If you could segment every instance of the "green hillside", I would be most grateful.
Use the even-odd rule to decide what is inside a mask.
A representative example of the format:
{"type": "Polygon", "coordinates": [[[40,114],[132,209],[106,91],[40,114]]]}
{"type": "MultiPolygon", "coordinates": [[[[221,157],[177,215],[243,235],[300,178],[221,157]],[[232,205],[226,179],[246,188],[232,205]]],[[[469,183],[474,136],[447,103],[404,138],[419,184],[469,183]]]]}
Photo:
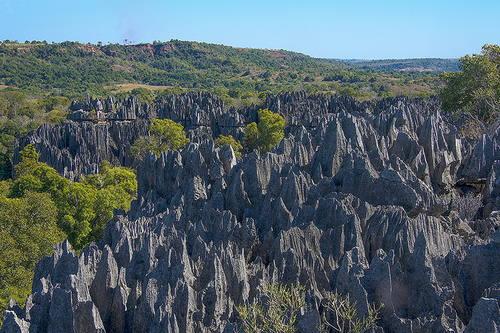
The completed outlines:
{"type": "Polygon", "coordinates": [[[100,95],[125,91],[129,88],[141,87],[156,90],[168,89],[205,90],[213,91],[230,102],[248,104],[258,102],[265,94],[288,90],[304,89],[313,92],[323,92],[347,94],[363,99],[404,94],[409,95],[424,95],[433,94],[438,83],[436,75],[415,75],[411,73],[372,73],[338,61],[313,58],[303,54],[281,50],[272,50],[237,48],[220,45],[172,40],[164,43],[156,42],[152,44],[128,45],[112,44],[106,45],[69,42],[50,44],[43,42],[31,42],[21,43],[6,41],[0,43],[0,85],[19,88],[32,93],[49,93],[77,98],[85,93],[100,95]]]}

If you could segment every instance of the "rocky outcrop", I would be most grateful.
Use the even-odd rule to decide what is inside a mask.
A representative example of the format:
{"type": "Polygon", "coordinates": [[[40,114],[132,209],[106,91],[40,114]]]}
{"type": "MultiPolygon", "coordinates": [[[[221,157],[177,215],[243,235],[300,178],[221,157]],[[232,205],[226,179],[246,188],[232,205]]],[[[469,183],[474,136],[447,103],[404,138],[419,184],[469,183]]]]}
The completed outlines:
{"type": "Polygon", "coordinates": [[[42,259],[36,270],[32,292],[24,311],[11,309],[6,312],[3,332],[234,332],[237,327],[236,305],[259,299],[259,287],[268,282],[300,283],[308,287],[307,306],[301,316],[301,332],[319,332],[315,324],[322,313],[321,301],[325,292],[335,290],[352,296],[361,314],[367,312],[369,303],[384,304],[377,326],[387,332],[495,332],[499,328],[498,293],[500,254],[498,200],[498,129],[473,142],[463,142],[456,124],[441,115],[437,100],[399,98],[361,104],[349,98],[313,96],[298,93],[269,97],[264,106],[285,115],[288,125],[286,138],[270,153],[253,152],[238,160],[230,146],[215,148],[212,137],[222,132],[240,136],[241,127],[256,117],[255,109],[225,111],[219,99],[203,93],[167,97],[147,107],[133,100],[103,102],[109,121],[95,124],[81,119],[92,106],[92,101],[76,105],[80,119],[55,127],[43,127],[25,139],[36,144],[44,160],[71,178],[95,170],[103,159],[126,165],[137,163],[139,194],[130,212],[110,222],[101,241],[76,254],[67,243],[59,244],[53,256],[42,259]],[[127,148],[134,138],[145,133],[147,119],[154,116],[167,117],[184,123],[193,141],[180,152],[171,151],[136,162],[129,160],[127,148]],[[462,192],[454,189],[458,179],[485,179],[484,206],[475,221],[462,221],[451,203],[462,192]]]}

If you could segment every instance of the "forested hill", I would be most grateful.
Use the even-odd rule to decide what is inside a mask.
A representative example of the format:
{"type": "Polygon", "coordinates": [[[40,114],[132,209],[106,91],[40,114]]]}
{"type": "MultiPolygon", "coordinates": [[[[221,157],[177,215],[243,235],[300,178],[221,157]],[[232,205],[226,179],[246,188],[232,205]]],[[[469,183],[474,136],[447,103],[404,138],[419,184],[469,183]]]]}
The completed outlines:
{"type": "Polygon", "coordinates": [[[271,50],[240,48],[212,44],[174,40],[170,42],[134,45],[107,44],[85,44],[70,42],[50,44],[43,42],[28,42],[22,43],[6,41],[0,43],[0,85],[19,88],[33,92],[47,92],[75,97],[88,92],[94,95],[125,91],[140,87],[157,90],[167,89],[210,90],[225,99],[237,99],[250,104],[264,94],[303,89],[313,92],[333,92],[346,94],[365,99],[398,95],[428,95],[434,93],[438,81],[435,73],[371,73],[352,65],[334,60],[316,59],[303,54],[281,50],[271,50]]]}
{"type": "Polygon", "coordinates": [[[373,60],[336,60],[358,69],[383,72],[423,72],[433,73],[446,72],[454,72],[459,71],[459,59],[427,58],[420,58],[418,59],[395,59],[373,60]]]}

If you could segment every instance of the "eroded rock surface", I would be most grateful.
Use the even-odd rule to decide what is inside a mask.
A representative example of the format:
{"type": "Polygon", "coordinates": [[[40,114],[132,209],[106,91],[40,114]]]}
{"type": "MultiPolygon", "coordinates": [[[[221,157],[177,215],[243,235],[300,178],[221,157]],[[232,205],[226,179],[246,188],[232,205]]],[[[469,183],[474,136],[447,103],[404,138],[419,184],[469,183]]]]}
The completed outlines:
{"type": "Polygon", "coordinates": [[[287,283],[298,282],[308,287],[308,304],[300,321],[301,332],[317,332],[313,325],[320,314],[322,294],[334,290],[351,295],[361,313],[366,313],[369,303],[384,304],[378,326],[387,332],[495,332],[499,329],[500,237],[499,189],[500,183],[500,148],[498,127],[475,140],[463,141],[454,122],[441,114],[437,100],[400,98],[364,103],[341,97],[320,97],[298,93],[269,97],[264,106],[287,117],[287,136],[270,154],[249,153],[238,161],[229,146],[214,148],[212,137],[221,133],[241,137],[242,126],[256,119],[256,108],[225,111],[222,102],[209,94],[190,94],[167,97],[148,107],[131,98],[122,102],[106,100],[103,107],[109,121],[97,124],[84,120],[94,101],[74,104],[76,121],[53,127],[45,126],[26,138],[23,144],[34,142],[45,160],[69,178],[96,171],[102,160],[138,167],[139,196],[129,213],[110,222],[100,243],[89,245],[78,257],[66,243],[59,244],[53,256],[45,258],[37,266],[31,295],[24,311],[12,307],[5,315],[3,332],[234,332],[237,321],[236,305],[259,298],[259,286],[272,281],[287,283]],[[152,117],[168,117],[184,124],[193,142],[179,152],[170,152],[133,162],[127,150],[135,138],[146,133],[147,120],[152,117]],[[483,195],[483,204],[473,221],[463,221],[451,202],[466,192],[483,195]],[[480,184],[478,188],[469,186],[455,187],[458,182],[480,184]]]}

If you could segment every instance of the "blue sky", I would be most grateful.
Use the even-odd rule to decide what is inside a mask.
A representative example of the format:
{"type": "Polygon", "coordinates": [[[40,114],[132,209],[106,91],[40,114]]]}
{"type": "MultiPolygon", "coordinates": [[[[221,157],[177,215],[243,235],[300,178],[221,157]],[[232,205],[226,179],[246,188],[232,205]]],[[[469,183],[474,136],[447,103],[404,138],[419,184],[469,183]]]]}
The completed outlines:
{"type": "Polygon", "coordinates": [[[219,43],[233,46],[284,49],[302,52],[316,57],[335,58],[373,58],[457,57],[469,53],[478,53],[484,43],[500,43],[500,0],[370,0],[339,1],[335,0],[284,1],[262,0],[185,0],[181,1],[157,0],[0,0],[0,39],[63,41],[72,40],[87,42],[120,42],[126,38],[136,42],[177,39],[219,43]]]}

